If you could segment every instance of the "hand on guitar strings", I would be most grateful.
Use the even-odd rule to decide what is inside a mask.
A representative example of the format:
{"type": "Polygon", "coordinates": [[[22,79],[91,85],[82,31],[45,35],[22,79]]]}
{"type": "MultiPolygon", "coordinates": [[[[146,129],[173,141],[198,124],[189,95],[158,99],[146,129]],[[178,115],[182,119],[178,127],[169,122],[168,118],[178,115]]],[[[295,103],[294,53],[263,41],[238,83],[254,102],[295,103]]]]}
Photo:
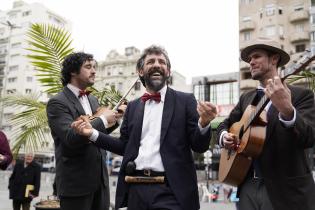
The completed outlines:
{"type": "Polygon", "coordinates": [[[237,150],[237,149],[239,146],[239,142],[235,135],[231,133],[225,133],[223,136],[223,142],[222,142],[224,146],[224,148],[229,149],[237,150]]]}
{"type": "Polygon", "coordinates": [[[291,92],[290,90],[285,83],[282,83],[281,79],[277,76],[276,76],[272,79],[268,79],[266,87],[264,90],[266,96],[271,100],[273,105],[279,112],[284,120],[291,120],[293,117],[294,112],[294,108],[291,101],[291,92]]]}
{"type": "Polygon", "coordinates": [[[216,117],[217,113],[216,106],[213,104],[209,102],[204,102],[198,101],[197,110],[198,113],[200,117],[199,120],[200,125],[203,127],[205,127],[216,117]]]}

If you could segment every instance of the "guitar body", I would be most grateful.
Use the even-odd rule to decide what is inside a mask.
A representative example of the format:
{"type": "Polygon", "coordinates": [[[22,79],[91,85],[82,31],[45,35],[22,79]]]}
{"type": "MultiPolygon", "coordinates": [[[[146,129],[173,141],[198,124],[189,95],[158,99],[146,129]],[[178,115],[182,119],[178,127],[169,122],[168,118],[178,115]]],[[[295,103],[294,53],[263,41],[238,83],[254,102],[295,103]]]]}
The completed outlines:
{"type": "Polygon", "coordinates": [[[246,109],[240,121],[235,123],[230,127],[229,132],[234,134],[239,141],[239,146],[236,150],[223,148],[221,151],[220,165],[219,170],[219,181],[235,186],[238,186],[244,180],[251,165],[252,159],[258,157],[262,151],[265,139],[266,133],[266,127],[267,123],[266,112],[262,111],[258,118],[254,122],[248,129],[244,131],[244,128],[249,119],[251,115],[255,110],[255,106],[249,105],[246,109]]]}

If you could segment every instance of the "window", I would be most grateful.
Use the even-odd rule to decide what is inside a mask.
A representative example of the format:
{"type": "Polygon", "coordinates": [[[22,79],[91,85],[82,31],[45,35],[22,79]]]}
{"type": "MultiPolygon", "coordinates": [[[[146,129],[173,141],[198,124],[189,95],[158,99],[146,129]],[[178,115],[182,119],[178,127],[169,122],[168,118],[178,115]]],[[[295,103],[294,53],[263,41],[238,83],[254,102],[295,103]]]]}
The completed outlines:
{"type": "Polygon", "coordinates": [[[298,24],[294,26],[296,27],[295,28],[296,32],[304,32],[304,25],[302,24],[298,24]]]}
{"type": "Polygon", "coordinates": [[[118,90],[120,92],[122,92],[123,87],[123,83],[119,82],[118,85],[117,91],[118,90]]]}
{"type": "Polygon", "coordinates": [[[16,89],[7,89],[7,94],[12,94],[16,93],[16,89]]]}
{"type": "Polygon", "coordinates": [[[17,65],[13,66],[10,66],[9,68],[9,72],[13,71],[17,71],[19,66],[17,65]]]}
{"type": "Polygon", "coordinates": [[[268,5],[267,4],[265,8],[266,14],[266,16],[271,16],[275,14],[275,6],[272,4],[268,5]]]}
{"type": "Polygon", "coordinates": [[[28,82],[32,82],[33,81],[33,77],[29,76],[27,77],[26,78],[27,83],[28,82]]]}
{"type": "Polygon", "coordinates": [[[31,13],[31,11],[24,11],[22,14],[23,18],[25,16],[29,16],[31,13]]]}
{"type": "Polygon", "coordinates": [[[278,14],[281,15],[283,14],[283,10],[282,7],[279,7],[278,10],[278,14]]]}
{"type": "Polygon", "coordinates": [[[284,38],[284,27],[281,25],[279,25],[279,34],[280,38],[284,38]]]}
{"type": "Polygon", "coordinates": [[[298,44],[300,45],[296,45],[295,48],[296,49],[296,53],[303,52],[305,51],[305,44],[298,44]]]}
{"type": "Polygon", "coordinates": [[[304,8],[303,4],[298,4],[300,5],[296,5],[294,8],[294,11],[300,11],[304,10],[304,8]]]}
{"type": "Polygon", "coordinates": [[[8,78],[8,83],[13,83],[17,81],[17,77],[10,77],[12,78],[8,78]]]}
{"type": "Polygon", "coordinates": [[[5,30],[4,26],[3,28],[0,28],[0,35],[4,35],[5,31],[5,30]]]}
{"type": "Polygon", "coordinates": [[[25,89],[25,93],[28,94],[32,93],[31,92],[31,89],[25,89]]]}
{"type": "Polygon", "coordinates": [[[19,54],[13,54],[9,57],[12,59],[15,59],[19,57],[21,55],[19,54]]]}
{"type": "Polygon", "coordinates": [[[243,22],[247,22],[251,21],[251,17],[247,16],[243,17],[242,20],[243,22]]]}
{"type": "Polygon", "coordinates": [[[274,24],[273,26],[266,26],[265,30],[266,32],[266,36],[271,37],[269,36],[274,36],[276,31],[275,28],[274,24]]]}
{"type": "Polygon", "coordinates": [[[19,48],[21,46],[21,42],[15,42],[17,43],[12,43],[11,46],[13,48],[19,48]]]}
{"type": "Polygon", "coordinates": [[[244,41],[249,41],[251,38],[251,33],[249,31],[245,31],[247,32],[244,32],[244,41]]]}

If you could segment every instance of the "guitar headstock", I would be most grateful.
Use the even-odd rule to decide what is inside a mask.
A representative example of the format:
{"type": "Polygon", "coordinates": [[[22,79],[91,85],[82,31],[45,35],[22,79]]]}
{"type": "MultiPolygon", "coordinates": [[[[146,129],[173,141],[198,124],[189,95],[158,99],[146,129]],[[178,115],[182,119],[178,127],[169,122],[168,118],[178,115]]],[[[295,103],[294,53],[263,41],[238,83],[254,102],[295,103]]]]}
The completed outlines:
{"type": "Polygon", "coordinates": [[[304,53],[300,55],[300,58],[288,67],[281,72],[282,74],[282,78],[284,79],[290,76],[298,73],[303,70],[307,66],[314,60],[315,60],[315,54],[311,51],[306,49],[304,53]]]}

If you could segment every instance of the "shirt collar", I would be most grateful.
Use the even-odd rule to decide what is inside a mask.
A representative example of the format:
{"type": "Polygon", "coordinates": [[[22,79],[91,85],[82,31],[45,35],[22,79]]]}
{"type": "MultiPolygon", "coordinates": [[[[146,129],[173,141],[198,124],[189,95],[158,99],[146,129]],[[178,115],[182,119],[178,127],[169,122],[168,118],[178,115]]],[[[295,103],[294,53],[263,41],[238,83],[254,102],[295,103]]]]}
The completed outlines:
{"type": "Polygon", "coordinates": [[[69,83],[68,82],[67,86],[74,94],[78,99],[79,97],[79,93],[80,89],[77,87],[69,83]]]}

